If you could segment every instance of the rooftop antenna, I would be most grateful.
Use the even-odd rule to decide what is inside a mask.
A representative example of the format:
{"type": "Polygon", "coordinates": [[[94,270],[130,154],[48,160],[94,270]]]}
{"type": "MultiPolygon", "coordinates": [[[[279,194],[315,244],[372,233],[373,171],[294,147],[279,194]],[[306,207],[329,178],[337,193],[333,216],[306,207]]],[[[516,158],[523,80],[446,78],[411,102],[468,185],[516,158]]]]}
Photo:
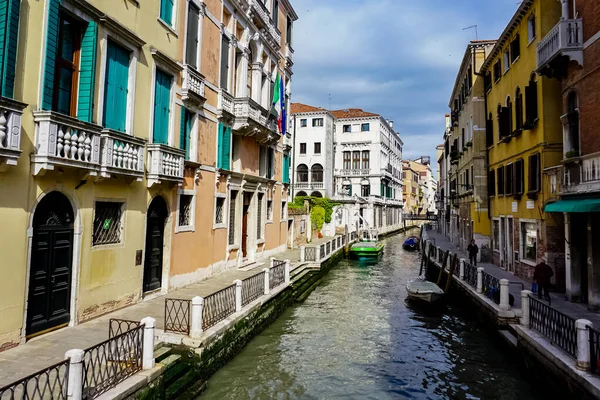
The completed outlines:
{"type": "Polygon", "coordinates": [[[328,108],[331,110],[331,94],[328,94],[329,104],[328,108]]]}
{"type": "Polygon", "coordinates": [[[474,28],[475,30],[476,36],[476,40],[478,40],[478,25],[474,25],[470,26],[462,29],[464,30],[462,31],[474,28]]]}

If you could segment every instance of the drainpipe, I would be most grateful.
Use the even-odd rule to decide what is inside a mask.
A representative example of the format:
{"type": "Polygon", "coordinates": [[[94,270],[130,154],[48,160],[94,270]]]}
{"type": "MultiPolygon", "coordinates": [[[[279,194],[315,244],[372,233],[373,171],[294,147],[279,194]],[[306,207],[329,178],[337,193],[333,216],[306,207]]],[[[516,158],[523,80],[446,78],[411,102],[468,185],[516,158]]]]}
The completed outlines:
{"type": "Polygon", "coordinates": [[[293,137],[292,158],[292,168],[291,187],[292,201],[294,200],[295,196],[295,158],[296,136],[296,116],[294,116],[293,119],[293,137]]]}

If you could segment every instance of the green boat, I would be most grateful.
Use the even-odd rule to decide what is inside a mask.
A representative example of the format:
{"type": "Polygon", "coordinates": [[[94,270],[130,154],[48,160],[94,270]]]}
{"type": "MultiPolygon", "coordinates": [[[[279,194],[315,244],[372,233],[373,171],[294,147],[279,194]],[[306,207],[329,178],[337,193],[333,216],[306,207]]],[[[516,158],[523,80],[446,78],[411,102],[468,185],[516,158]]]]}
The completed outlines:
{"type": "Polygon", "coordinates": [[[385,245],[378,241],[378,234],[376,230],[367,231],[359,232],[359,242],[355,243],[351,246],[349,250],[349,254],[351,258],[362,259],[370,259],[379,257],[383,252],[385,245]]]}

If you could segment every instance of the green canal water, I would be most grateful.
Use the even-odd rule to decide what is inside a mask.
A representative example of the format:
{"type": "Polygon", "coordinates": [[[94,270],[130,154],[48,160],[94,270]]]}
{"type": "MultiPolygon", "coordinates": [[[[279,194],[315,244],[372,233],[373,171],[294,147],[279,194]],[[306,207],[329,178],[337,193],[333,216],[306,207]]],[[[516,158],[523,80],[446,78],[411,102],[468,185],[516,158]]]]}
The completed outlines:
{"type": "Polygon", "coordinates": [[[407,253],[400,248],[405,236],[399,235],[386,240],[385,255],[372,266],[349,260],[342,260],[327,276],[305,302],[289,309],[275,322],[249,343],[243,351],[209,380],[208,388],[199,399],[388,399],[538,399],[539,388],[525,378],[524,370],[516,364],[501,343],[491,339],[469,312],[455,304],[440,312],[422,309],[406,301],[405,283],[419,274],[419,256],[415,253],[407,253]]]}

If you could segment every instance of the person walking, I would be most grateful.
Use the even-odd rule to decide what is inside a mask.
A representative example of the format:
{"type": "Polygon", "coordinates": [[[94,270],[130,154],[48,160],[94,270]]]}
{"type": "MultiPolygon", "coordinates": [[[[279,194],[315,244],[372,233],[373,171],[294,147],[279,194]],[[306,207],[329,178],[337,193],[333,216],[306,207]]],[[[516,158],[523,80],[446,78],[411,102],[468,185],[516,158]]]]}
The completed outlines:
{"type": "Polygon", "coordinates": [[[475,240],[471,240],[471,242],[468,246],[467,249],[469,256],[470,263],[475,266],[477,266],[477,256],[479,249],[475,242],[475,240]]]}
{"type": "Polygon", "coordinates": [[[543,257],[542,261],[536,265],[533,278],[535,283],[537,284],[538,296],[541,300],[543,294],[545,299],[550,302],[549,289],[550,285],[550,281],[553,276],[553,272],[551,267],[546,263],[547,259],[546,257],[543,257]]]}

